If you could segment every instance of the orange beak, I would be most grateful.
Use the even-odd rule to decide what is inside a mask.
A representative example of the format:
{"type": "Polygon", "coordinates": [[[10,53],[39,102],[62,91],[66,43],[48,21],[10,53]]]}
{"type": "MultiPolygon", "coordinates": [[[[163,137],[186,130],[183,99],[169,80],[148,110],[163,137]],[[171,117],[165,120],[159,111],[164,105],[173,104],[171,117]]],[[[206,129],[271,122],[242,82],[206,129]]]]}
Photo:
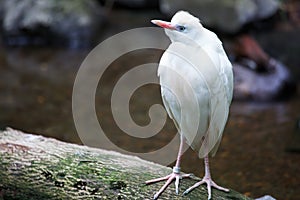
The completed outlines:
{"type": "Polygon", "coordinates": [[[172,30],[176,30],[176,27],[169,22],[164,21],[160,20],[151,20],[152,23],[163,28],[169,29],[172,30]]]}

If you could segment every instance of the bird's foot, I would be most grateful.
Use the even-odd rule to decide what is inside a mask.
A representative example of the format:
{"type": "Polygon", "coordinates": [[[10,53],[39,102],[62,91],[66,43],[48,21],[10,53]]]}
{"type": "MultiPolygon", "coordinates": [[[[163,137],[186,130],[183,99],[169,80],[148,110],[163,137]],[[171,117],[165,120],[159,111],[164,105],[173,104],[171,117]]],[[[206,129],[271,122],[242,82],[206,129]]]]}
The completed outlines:
{"type": "Polygon", "coordinates": [[[212,180],[210,176],[204,176],[202,180],[196,183],[185,191],[183,194],[184,195],[186,195],[191,191],[202,184],[206,183],[207,185],[208,195],[208,199],[211,199],[211,188],[213,187],[217,189],[222,191],[229,192],[229,189],[222,187],[218,185],[212,180]]]}
{"type": "Polygon", "coordinates": [[[180,179],[184,178],[188,178],[192,176],[191,174],[180,174],[180,167],[173,167],[173,172],[169,175],[160,178],[154,179],[147,181],[146,182],[147,185],[166,180],[166,182],[156,194],[155,194],[153,199],[157,199],[174,179],[175,181],[176,194],[180,193],[179,192],[179,183],[180,179]]]}

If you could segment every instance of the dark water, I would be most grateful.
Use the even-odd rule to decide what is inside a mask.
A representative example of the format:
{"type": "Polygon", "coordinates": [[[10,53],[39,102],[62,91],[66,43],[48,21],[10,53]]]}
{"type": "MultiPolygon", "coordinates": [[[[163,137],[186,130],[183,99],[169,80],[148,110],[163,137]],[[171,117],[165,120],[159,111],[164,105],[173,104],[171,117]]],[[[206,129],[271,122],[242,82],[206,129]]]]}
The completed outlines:
{"type": "MultiPolygon", "coordinates": [[[[278,199],[300,199],[299,183],[300,179],[300,153],[291,153],[286,150],[294,141],[295,127],[296,121],[300,116],[300,96],[299,91],[290,100],[283,102],[264,103],[244,102],[233,102],[230,116],[219,151],[211,161],[212,174],[216,181],[222,185],[234,189],[252,197],[257,197],[269,194],[278,199]]],[[[70,142],[81,143],[76,131],[72,116],[72,90],[74,79],[82,61],[89,52],[88,50],[67,50],[51,48],[6,48],[2,46],[0,50],[0,123],[1,129],[8,126],[29,132],[36,133],[70,142]]],[[[126,55],[110,66],[97,91],[96,102],[96,109],[100,123],[108,133],[110,139],[117,145],[125,149],[138,152],[149,151],[164,145],[173,137],[176,131],[170,120],[158,135],[150,139],[134,139],[123,134],[115,124],[111,115],[110,104],[110,96],[113,85],[124,72],[136,65],[149,62],[157,62],[162,52],[149,50],[136,52],[126,55]]],[[[292,70],[296,77],[299,77],[299,39],[295,31],[290,34],[288,32],[263,34],[258,38],[264,41],[264,45],[272,49],[273,56],[279,56],[287,65],[292,66],[292,70]],[[277,51],[272,48],[277,45],[277,51]],[[292,40],[296,42],[288,42],[292,40]]],[[[130,106],[132,118],[141,125],[149,124],[148,111],[149,107],[155,103],[161,103],[158,85],[148,85],[141,88],[134,93],[130,106]]],[[[187,172],[191,172],[201,177],[204,171],[202,162],[192,150],[188,150],[183,156],[182,169],[187,172]]]]}

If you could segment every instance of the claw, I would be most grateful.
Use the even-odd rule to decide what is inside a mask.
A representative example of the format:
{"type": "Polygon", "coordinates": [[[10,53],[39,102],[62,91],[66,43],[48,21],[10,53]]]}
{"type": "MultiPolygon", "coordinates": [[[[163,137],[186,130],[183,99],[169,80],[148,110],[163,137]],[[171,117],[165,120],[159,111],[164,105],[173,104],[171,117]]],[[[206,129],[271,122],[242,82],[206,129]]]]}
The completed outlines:
{"type": "Polygon", "coordinates": [[[155,200],[157,200],[160,194],[155,194],[153,198],[155,200]]]}
{"type": "Polygon", "coordinates": [[[180,177],[178,176],[176,176],[175,184],[176,192],[177,196],[179,192],[179,181],[180,177]]]}
{"type": "Polygon", "coordinates": [[[210,177],[204,177],[202,180],[196,183],[185,191],[183,194],[183,195],[187,195],[189,192],[198,187],[202,184],[206,183],[207,185],[208,195],[208,199],[211,199],[211,187],[213,187],[219,190],[221,190],[227,192],[230,190],[226,188],[224,188],[218,185],[213,181],[212,181],[210,177]]]}
{"type": "Polygon", "coordinates": [[[187,195],[190,191],[188,188],[185,192],[183,192],[182,196],[183,196],[187,195]]]}
{"type": "Polygon", "coordinates": [[[210,182],[207,182],[208,198],[208,200],[212,199],[211,198],[211,186],[210,182]]]}
{"type": "Polygon", "coordinates": [[[210,174],[209,165],[209,161],[208,156],[205,156],[204,160],[205,166],[205,175],[202,180],[196,183],[185,191],[183,194],[184,195],[188,194],[191,191],[202,184],[205,183],[207,184],[208,195],[208,199],[211,199],[211,187],[213,187],[219,190],[221,190],[227,192],[230,190],[226,188],[224,188],[216,184],[212,179],[210,174]]]}
{"type": "Polygon", "coordinates": [[[150,184],[158,182],[165,180],[166,180],[166,182],[161,188],[154,196],[153,198],[154,200],[158,199],[158,198],[173,180],[175,179],[175,186],[177,196],[179,192],[179,187],[180,179],[185,178],[189,178],[192,176],[189,174],[185,174],[181,175],[180,172],[180,167],[179,169],[178,167],[173,169],[173,173],[169,175],[164,177],[151,180],[147,181],[146,180],[146,184],[150,184]]]}

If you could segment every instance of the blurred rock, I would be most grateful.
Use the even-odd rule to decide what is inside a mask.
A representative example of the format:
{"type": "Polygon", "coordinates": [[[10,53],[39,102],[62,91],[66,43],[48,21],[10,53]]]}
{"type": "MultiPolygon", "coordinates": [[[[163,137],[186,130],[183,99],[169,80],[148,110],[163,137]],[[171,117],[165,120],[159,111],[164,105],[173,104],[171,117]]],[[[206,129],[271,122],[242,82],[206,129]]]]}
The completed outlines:
{"type": "Polygon", "coordinates": [[[234,97],[238,100],[247,100],[266,101],[283,99],[292,95],[296,90],[296,83],[288,67],[268,55],[256,40],[247,34],[237,36],[231,45],[232,46],[227,46],[230,53],[234,68],[233,68],[235,76],[234,97]]]}
{"type": "Polygon", "coordinates": [[[272,15],[278,10],[279,6],[279,1],[277,0],[251,0],[255,3],[256,7],[255,19],[262,19],[270,17],[272,15]]]}
{"type": "Polygon", "coordinates": [[[163,13],[169,16],[171,16],[179,10],[186,10],[199,17],[200,19],[206,26],[213,27],[221,31],[228,33],[234,33],[240,30],[242,26],[251,21],[269,17],[275,13],[279,7],[279,2],[275,0],[263,0],[265,1],[257,0],[180,0],[176,1],[170,0],[160,0],[160,8],[163,13]]]}
{"type": "Polygon", "coordinates": [[[2,26],[4,42],[9,45],[41,45],[52,44],[65,45],[72,48],[76,48],[90,45],[100,27],[103,17],[101,14],[101,8],[97,2],[93,0],[88,1],[76,0],[72,1],[68,0],[3,0],[0,3],[1,10],[3,10],[2,20],[2,26]]]}
{"type": "Polygon", "coordinates": [[[265,196],[258,198],[254,199],[257,200],[276,200],[276,199],[269,195],[265,195],[265,196]]]}
{"type": "Polygon", "coordinates": [[[267,101],[278,100],[286,98],[294,93],[296,87],[292,77],[287,67],[280,62],[275,60],[276,59],[271,58],[269,62],[268,71],[261,72],[256,70],[254,61],[244,59],[245,62],[241,63],[233,62],[234,82],[234,100],[244,100],[267,101]]]}
{"type": "Polygon", "coordinates": [[[129,8],[151,8],[158,7],[158,0],[100,0],[100,2],[104,5],[110,5],[108,4],[112,3],[117,6],[129,8]]]}

